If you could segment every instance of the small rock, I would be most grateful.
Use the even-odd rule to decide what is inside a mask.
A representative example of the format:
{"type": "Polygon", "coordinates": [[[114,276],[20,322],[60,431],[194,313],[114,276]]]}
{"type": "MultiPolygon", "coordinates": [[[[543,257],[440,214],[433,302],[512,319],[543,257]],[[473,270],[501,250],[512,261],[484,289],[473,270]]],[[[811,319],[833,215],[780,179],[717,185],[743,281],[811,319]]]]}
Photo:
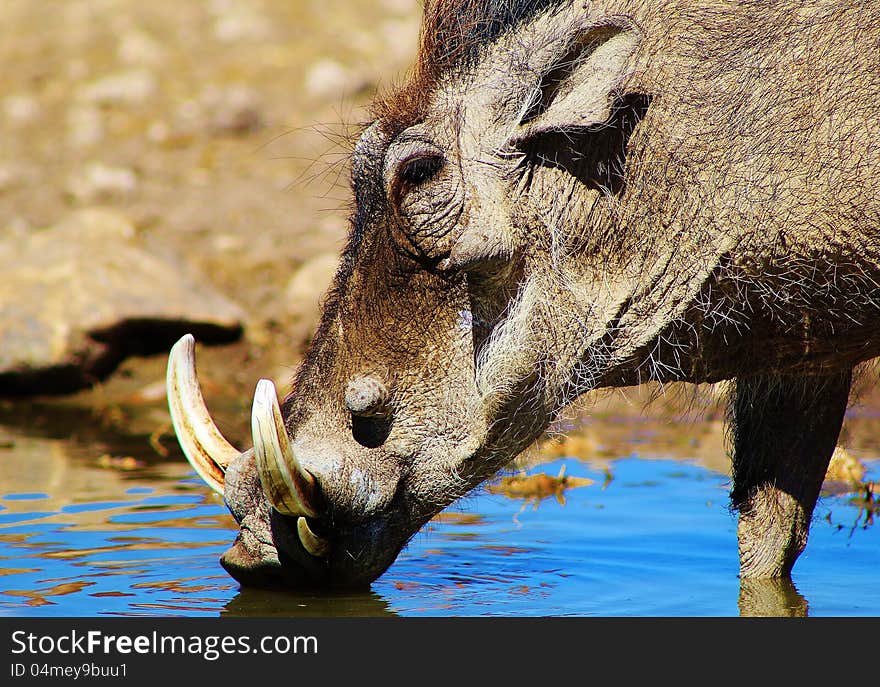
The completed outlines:
{"type": "Polygon", "coordinates": [[[119,40],[117,47],[117,55],[122,62],[133,65],[145,65],[154,66],[162,63],[166,56],[165,48],[154,38],[144,31],[135,29],[125,33],[119,40]]]}
{"type": "Polygon", "coordinates": [[[381,0],[380,3],[385,10],[391,13],[400,14],[408,14],[418,12],[418,7],[419,3],[415,0],[381,0]]]}
{"type": "Polygon", "coordinates": [[[366,88],[369,84],[367,79],[352,72],[334,60],[322,59],[312,65],[305,76],[304,87],[307,93],[311,96],[319,98],[337,98],[347,95],[349,96],[366,88]]]}
{"type": "Polygon", "coordinates": [[[132,239],[136,233],[134,225],[126,215],[112,209],[96,207],[77,210],[66,217],[56,225],[53,230],[60,236],[66,235],[70,238],[87,235],[93,240],[110,241],[126,241],[132,239]]]}
{"type": "Polygon", "coordinates": [[[16,126],[24,126],[32,123],[39,117],[41,109],[38,100],[31,95],[23,94],[14,94],[6,97],[3,101],[3,109],[6,117],[10,123],[16,126]]]}
{"type": "Polygon", "coordinates": [[[83,59],[71,59],[67,64],[65,68],[67,80],[74,82],[84,80],[90,73],[90,68],[88,62],[83,59]]]}
{"type": "Polygon", "coordinates": [[[201,104],[196,99],[187,99],[181,103],[177,109],[177,119],[186,123],[197,123],[202,116],[201,104]]]}
{"type": "Polygon", "coordinates": [[[190,144],[199,132],[194,125],[174,126],[163,120],[153,120],[146,129],[146,138],[151,142],[168,148],[173,147],[184,147],[190,144]]]}
{"type": "Polygon", "coordinates": [[[123,200],[132,196],[137,189],[138,181],[135,172],[125,167],[113,167],[96,161],[85,166],[81,171],[70,176],[68,180],[67,190],[78,202],[91,202],[113,200],[123,200]]]}
{"type": "Polygon", "coordinates": [[[131,396],[126,399],[127,402],[136,404],[141,403],[153,403],[163,401],[166,397],[166,381],[163,379],[147,385],[140,389],[131,396]]]}
{"type": "Polygon", "coordinates": [[[259,13],[252,7],[230,0],[213,0],[209,6],[209,10],[216,16],[213,28],[214,36],[221,42],[229,43],[247,39],[256,40],[264,40],[270,35],[271,25],[267,17],[259,13]]]}
{"type": "Polygon", "coordinates": [[[136,470],[144,466],[145,463],[132,456],[113,456],[109,454],[103,454],[97,459],[97,463],[100,467],[110,469],[116,469],[124,471],[136,470]]]}
{"type": "Polygon", "coordinates": [[[73,213],[60,224],[18,236],[5,234],[0,244],[0,271],[5,276],[0,282],[0,396],[39,393],[66,393],[93,384],[110,373],[125,357],[134,354],[166,353],[173,342],[188,331],[201,341],[219,343],[239,338],[244,314],[240,308],[209,289],[181,265],[168,263],[139,248],[133,223],[125,216],[112,210],[94,208],[73,213]]]}
{"type": "Polygon", "coordinates": [[[242,251],[245,247],[247,239],[239,234],[220,233],[212,236],[212,243],[215,250],[219,252],[235,252],[242,251]]]}
{"type": "Polygon", "coordinates": [[[201,108],[208,120],[209,127],[216,133],[237,134],[243,134],[258,129],[262,124],[262,118],[257,97],[253,91],[245,86],[237,85],[224,88],[212,88],[206,89],[201,98],[201,108]]]}
{"type": "Polygon", "coordinates": [[[85,147],[95,145],[104,139],[105,129],[103,116],[99,109],[93,106],[75,106],[69,110],[67,114],[68,142],[75,147],[85,147]]]}
{"type": "Polygon", "coordinates": [[[398,62],[410,61],[416,53],[420,28],[420,21],[414,16],[413,18],[388,20],[381,25],[379,30],[384,39],[384,43],[388,50],[398,62]]]}
{"type": "Polygon", "coordinates": [[[285,291],[286,312],[297,320],[298,328],[292,335],[302,341],[311,334],[319,319],[323,297],[330,287],[339,262],[339,256],[334,253],[324,253],[305,262],[289,281],[285,291]]]}
{"type": "Polygon", "coordinates": [[[11,164],[6,164],[0,163],[0,194],[9,191],[22,184],[24,174],[21,169],[11,164]]]}
{"type": "Polygon", "coordinates": [[[141,69],[136,69],[108,75],[85,85],[79,91],[80,98],[91,103],[103,105],[135,105],[144,102],[154,94],[157,88],[156,79],[152,72],[141,69]]]}
{"type": "Polygon", "coordinates": [[[146,132],[147,138],[154,143],[164,143],[171,137],[171,129],[167,122],[160,120],[154,120],[149,125],[146,132]]]}
{"type": "Polygon", "coordinates": [[[23,236],[31,231],[32,227],[29,221],[20,215],[15,215],[6,222],[4,226],[0,227],[0,231],[5,239],[23,236]]]}

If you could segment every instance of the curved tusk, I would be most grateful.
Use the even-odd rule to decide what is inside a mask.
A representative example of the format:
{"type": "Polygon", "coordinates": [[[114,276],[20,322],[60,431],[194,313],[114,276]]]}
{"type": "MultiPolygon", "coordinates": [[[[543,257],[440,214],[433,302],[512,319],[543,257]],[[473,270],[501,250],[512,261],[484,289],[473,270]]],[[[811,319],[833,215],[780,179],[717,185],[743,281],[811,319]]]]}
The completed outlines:
{"type": "Polygon", "coordinates": [[[211,418],[201,393],[195,367],[195,340],[191,334],[186,334],[174,345],[169,355],[166,382],[167,399],[175,433],[186,457],[199,476],[216,492],[222,494],[224,489],[225,469],[240,453],[222,435],[211,418]]]}
{"type": "Polygon", "coordinates": [[[317,513],[312,504],[315,490],[315,478],[299,465],[292,450],[283,421],[274,384],[270,380],[262,379],[257,384],[252,411],[252,428],[255,458],[260,481],[271,505],[283,515],[316,517],[317,513]]]}
{"type": "Polygon", "coordinates": [[[297,521],[297,530],[300,541],[307,552],[313,556],[318,557],[324,557],[330,552],[330,545],[329,541],[313,533],[305,517],[299,517],[297,521]]]}

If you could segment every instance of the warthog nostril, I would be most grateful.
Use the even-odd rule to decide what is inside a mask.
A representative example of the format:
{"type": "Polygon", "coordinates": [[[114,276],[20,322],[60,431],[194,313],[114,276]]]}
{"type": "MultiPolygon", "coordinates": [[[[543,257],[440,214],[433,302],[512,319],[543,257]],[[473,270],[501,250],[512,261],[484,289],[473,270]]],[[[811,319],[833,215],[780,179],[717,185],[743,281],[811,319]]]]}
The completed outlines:
{"type": "Polygon", "coordinates": [[[372,418],[384,418],[390,414],[389,395],[387,388],[378,378],[372,375],[358,375],[348,382],[345,393],[345,405],[354,416],[372,418]]]}

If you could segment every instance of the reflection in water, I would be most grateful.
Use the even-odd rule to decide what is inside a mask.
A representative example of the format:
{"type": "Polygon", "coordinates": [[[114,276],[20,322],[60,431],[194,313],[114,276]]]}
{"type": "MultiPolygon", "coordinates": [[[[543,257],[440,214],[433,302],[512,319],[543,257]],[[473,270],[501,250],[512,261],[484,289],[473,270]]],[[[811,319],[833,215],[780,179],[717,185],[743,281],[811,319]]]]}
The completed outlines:
{"type": "Polygon", "coordinates": [[[78,582],[64,582],[39,590],[18,590],[12,589],[2,592],[6,595],[16,597],[22,597],[27,600],[22,602],[25,606],[39,606],[53,604],[58,602],[50,600],[50,597],[62,596],[79,592],[96,583],[87,581],[80,581],[78,582]]]}
{"type": "Polygon", "coordinates": [[[107,453],[128,455],[135,446],[92,444],[81,446],[74,441],[26,436],[1,429],[4,437],[0,455],[0,613],[12,615],[182,614],[219,613],[235,585],[216,565],[217,557],[232,536],[234,523],[217,500],[205,492],[191,476],[187,464],[178,462],[106,461],[107,453]]]}
{"type": "Polygon", "coordinates": [[[584,460],[540,454],[540,467],[462,500],[430,522],[368,593],[332,594],[241,589],[220,567],[218,558],[234,538],[237,527],[220,500],[196,479],[181,456],[156,457],[143,439],[127,443],[89,438],[87,443],[20,435],[0,426],[0,615],[386,616],[391,615],[796,615],[815,614],[880,614],[880,598],[875,586],[880,529],[869,525],[877,502],[872,492],[835,491],[825,494],[806,554],[795,571],[802,594],[789,582],[738,582],[736,563],[735,518],[727,509],[727,474],[683,460],[646,460],[637,456],[647,448],[645,423],[640,423],[630,446],[590,444],[604,455],[583,455],[584,460]],[[131,461],[107,460],[106,456],[133,456],[131,461]]]}
{"type": "Polygon", "coordinates": [[[741,617],[806,617],[808,613],[808,602],[798,591],[793,582],[789,580],[767,579],[741,580],[738,604],[741,617]]]}
{"type": "Polygon", "coordinates": [[[354,593],[326,593],[322,594],[250,589],[241,588],[235,596],[229,601],[221,612],[222,616],[237,617],[385,617],[398,615],[391,610],[388,600],[374,592],[354,593]]]}

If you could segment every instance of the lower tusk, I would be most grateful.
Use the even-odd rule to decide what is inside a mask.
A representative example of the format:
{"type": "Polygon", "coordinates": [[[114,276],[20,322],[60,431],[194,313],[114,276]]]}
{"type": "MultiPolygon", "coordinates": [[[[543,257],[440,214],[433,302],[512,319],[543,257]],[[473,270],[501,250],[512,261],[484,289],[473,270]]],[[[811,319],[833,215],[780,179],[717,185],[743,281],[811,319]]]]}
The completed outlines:
{"type": "Polygon", "coordinates": [[[299,465],[289,441],[281,413],[274,384],[270,380],[262,379],[257,384],[252,411],[252,429],[257,470],[263,489],[271,505],[283,515],[316,517],[317,513],[313,505],[315,486],[314,477],[299,465]]]}
{"type": "Polygon", "coordinates": [[[172,422],[179,442],[186,457],[199,476],[217,493],[223,494],[226,467],[241,454],[222,435],[211,418],[201,393],[195,367],[195,340],[191,334],[186,334],[174,345],[169,355],[166,382],[166,390],[172,422]]]}
{"type": "Polygon", "coordinates": [[[318,557],[325,557],[330,551],[330,544],[328,540],[313,533],[309,526],[306,517],[299,517],[297,521],[297,530],[300,541],[307,552],[313,556],[318,557]]]}

